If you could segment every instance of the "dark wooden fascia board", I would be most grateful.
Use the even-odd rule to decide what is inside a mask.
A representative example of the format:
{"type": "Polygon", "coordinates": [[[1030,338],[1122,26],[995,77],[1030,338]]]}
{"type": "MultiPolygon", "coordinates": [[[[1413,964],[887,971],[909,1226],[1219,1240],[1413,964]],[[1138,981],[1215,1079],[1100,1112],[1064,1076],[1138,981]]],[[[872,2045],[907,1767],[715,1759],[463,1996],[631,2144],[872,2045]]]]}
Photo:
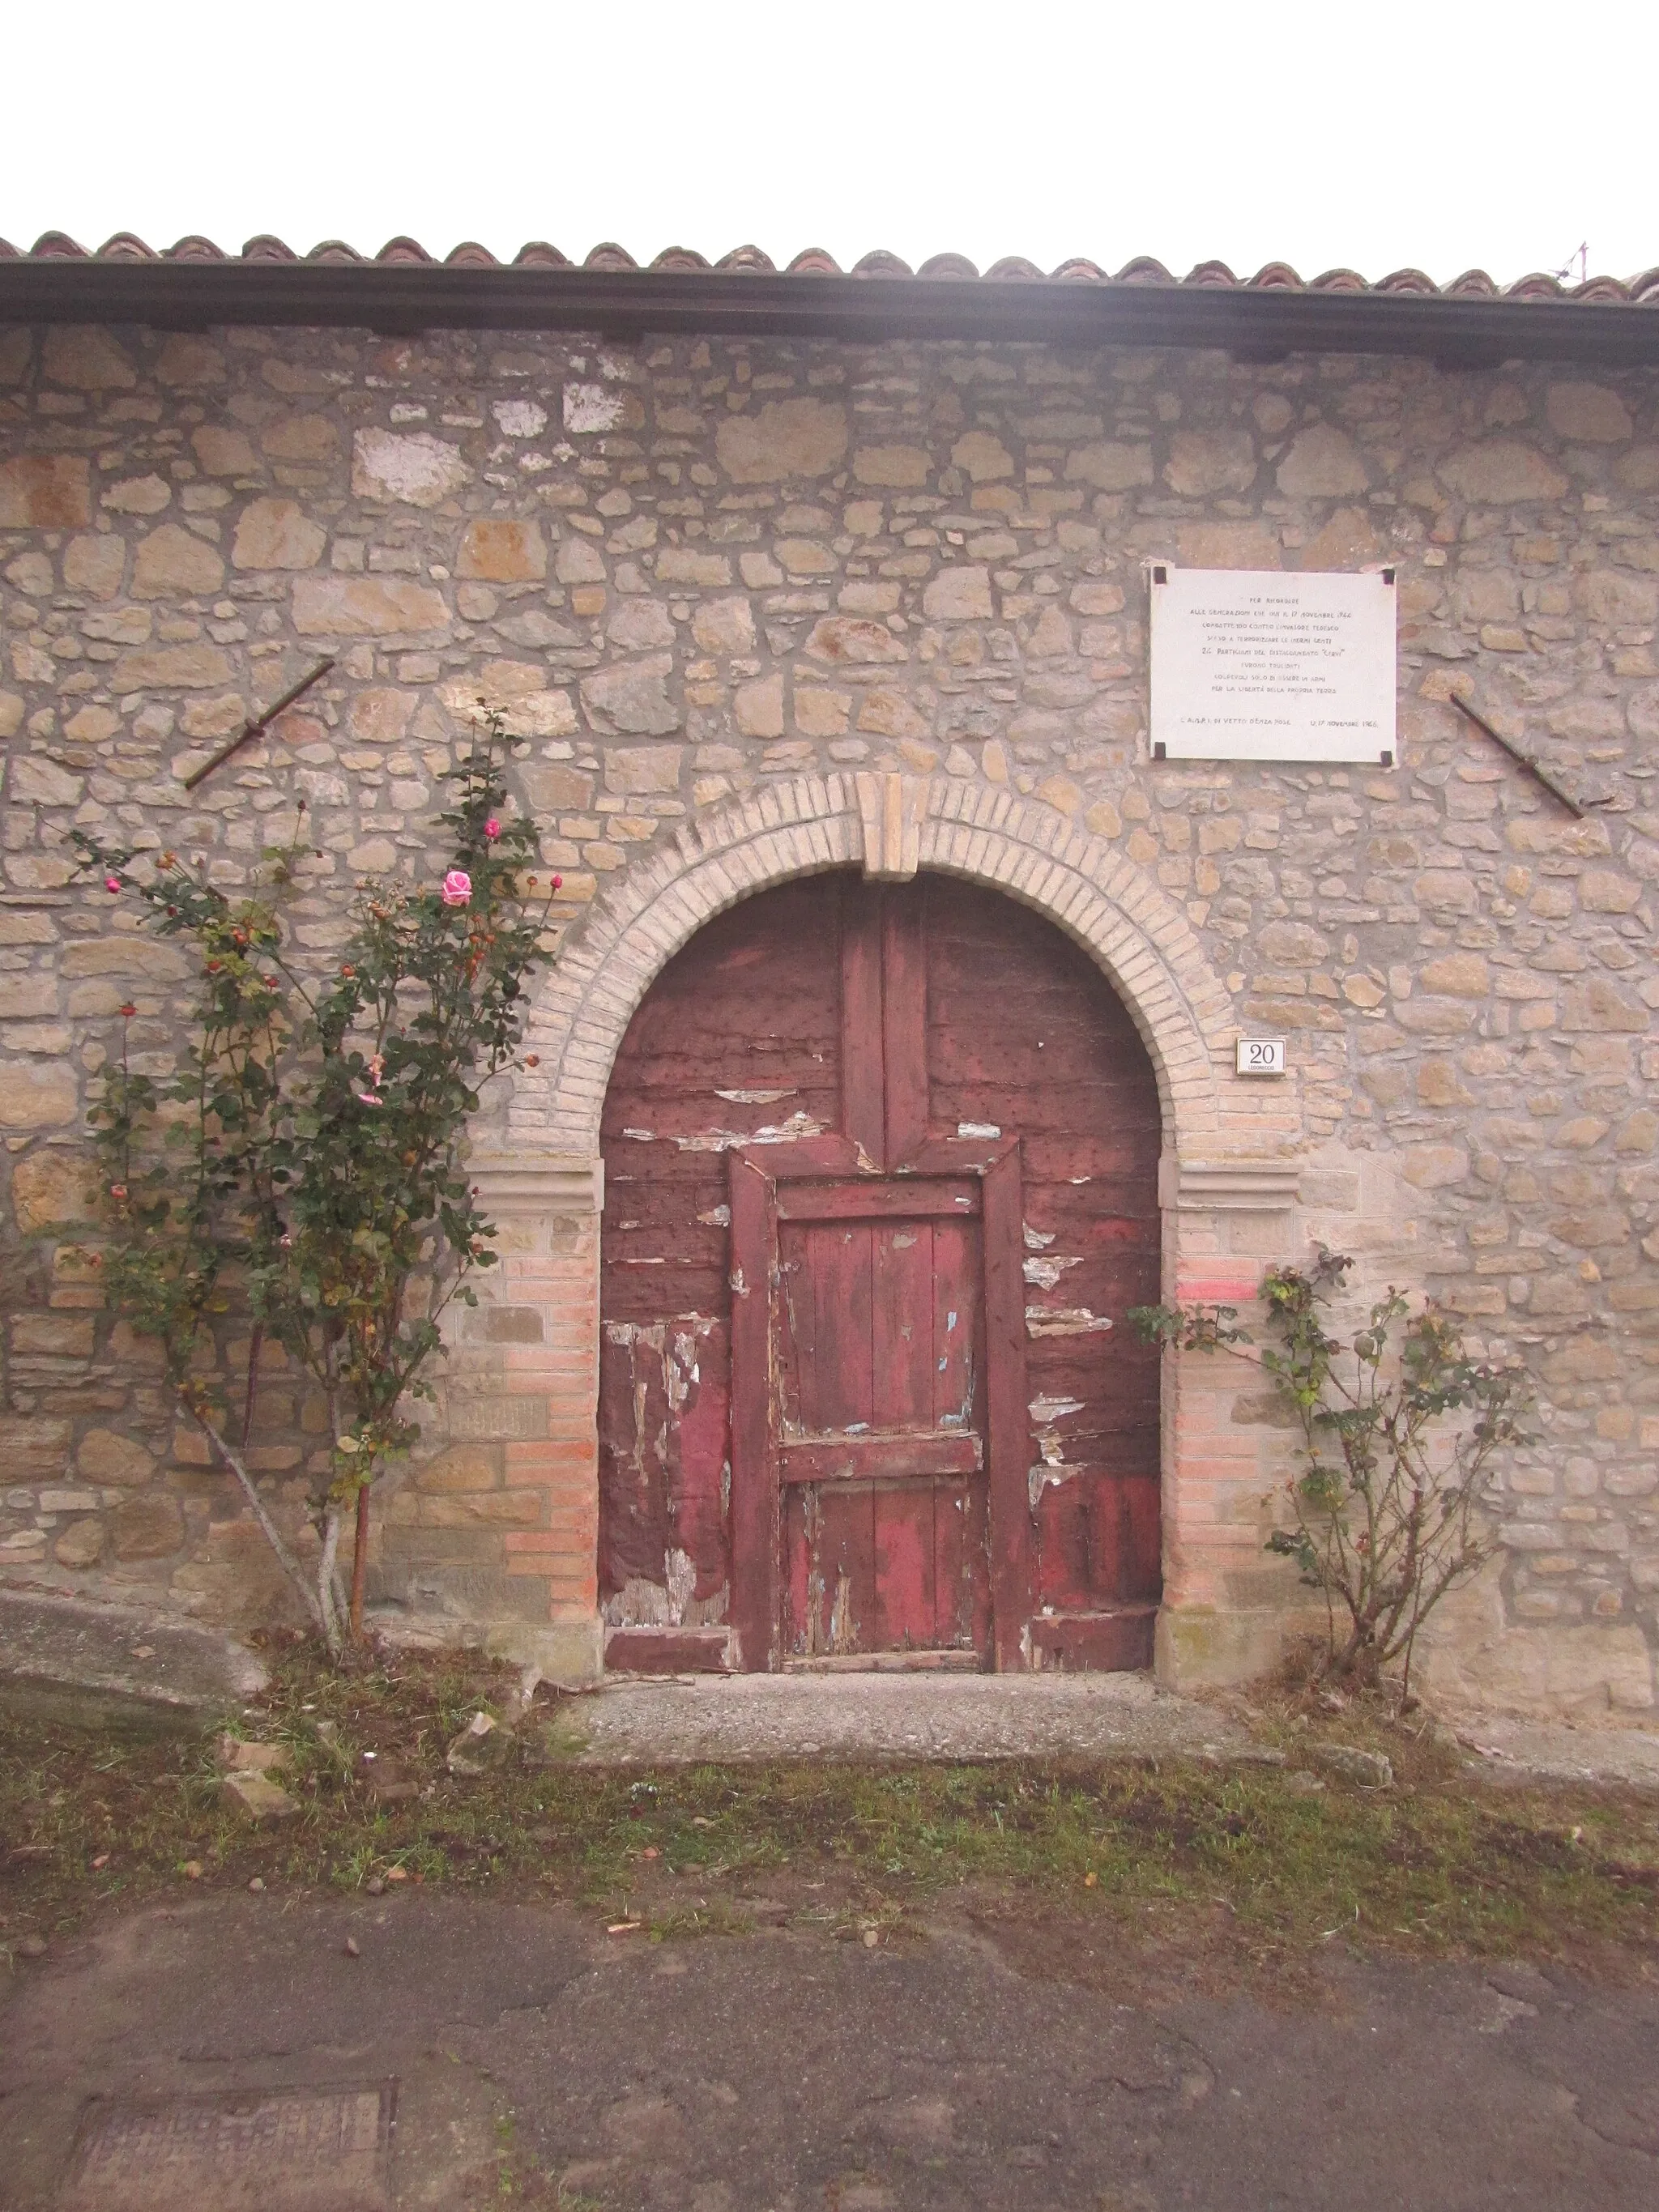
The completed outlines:
{"type": "Polygon", "coordinates": [[[892,339],[1024,341],[1065,346],[1122,345],[1215,349],[1265,361],[1304,352],[1417,355],[1456,368],[1527,358],[1620,366],[1659,365],[1659,309],[1647,305],[1476,298],[1370,292],[981,279],[868,277],[310,262],[125,262],[26,257],[0,262],[0,323],[104,323],[180,330],[225,325],[356,327],[396,334],[436,329],[596,331],[622,338],[669,332],[878,342],[892,339]]]}

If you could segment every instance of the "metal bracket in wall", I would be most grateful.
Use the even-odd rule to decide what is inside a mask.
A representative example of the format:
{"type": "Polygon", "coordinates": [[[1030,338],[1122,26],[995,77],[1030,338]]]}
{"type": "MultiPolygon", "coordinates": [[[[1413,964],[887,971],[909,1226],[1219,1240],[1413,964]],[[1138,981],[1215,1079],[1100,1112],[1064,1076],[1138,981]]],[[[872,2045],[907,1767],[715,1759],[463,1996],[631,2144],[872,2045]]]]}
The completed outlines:
{"type": "Polygon", "coordinates": [[[199,766],[180,780],[185,791],[193,790],[215,769],[232,757],[246,743],[262,732],[317,681],[336,665],[332,657],[322,660],[256,718],[246,722],[240,732],[199,766]]]}
{"type": "Polygon", "coordinates": [[[1470,721],[1527,771],[1576,818],[1583,819],[1587,810],[1574,799],[1534,759],[1505,738],[1461,696],[1451,694],[1451,703],[1470,721]]]}
{"type": "Polygon", "coordinates": [[[874,879],[909,880],[916,875],[919,867],[921,825],[926,811],[927,788],[926,779],[892,773],[858,772],[854,780],[863,835],[865,875],[874,879]]]}

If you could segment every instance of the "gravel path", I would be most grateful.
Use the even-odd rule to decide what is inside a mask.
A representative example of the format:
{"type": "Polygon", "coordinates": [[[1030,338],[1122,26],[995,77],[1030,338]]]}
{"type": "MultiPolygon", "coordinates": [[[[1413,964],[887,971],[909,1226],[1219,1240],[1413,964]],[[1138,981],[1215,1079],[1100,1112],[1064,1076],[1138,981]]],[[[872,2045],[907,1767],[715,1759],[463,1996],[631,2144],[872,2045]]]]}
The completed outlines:
{"type": "Polygon", "coordinates": [[[615,1680],[563,1707],[560,1717],[586,1735],[586,1761],[738,1759],[820,1754],[964,1759],[1036,1754],[1247,1756],[1251,1741],[1237,1725],[1206,1705],[1160,1691],[1144,1675],[1016,1675],[862,1674],[690,1677],[668,1681],[615,1680]]]}

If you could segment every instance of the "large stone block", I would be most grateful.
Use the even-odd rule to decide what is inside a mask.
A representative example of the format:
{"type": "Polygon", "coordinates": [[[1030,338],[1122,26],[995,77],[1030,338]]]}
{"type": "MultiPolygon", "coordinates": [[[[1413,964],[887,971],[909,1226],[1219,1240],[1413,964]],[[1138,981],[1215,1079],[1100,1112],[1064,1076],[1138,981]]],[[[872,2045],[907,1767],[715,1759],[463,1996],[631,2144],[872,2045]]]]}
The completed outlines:
{"type": "Polygon", "coordinates": [[[465,579],[506,582],[544,580],[547,573],[547,544],[538,522],[482,518],[469,524],[463,534],[457,565],[457,574],[465,579]]]}
{"type": "Polygon", "coordinates": [[[126,551],[125,541],[112,531],[107,534],[76,536],[65,549],[63,558],[64,582],[69,588],[87,592],[94,599],[107,599],[118,594],[124,576],[126,551]]]}
{"type": "Polygon", "coordinates": [[[24,454],[0,464],[0,528],[85,526],[91,518],[89,463],[82,456],[64,454],[24,454]]]}
{"type": "Polygon", "coordinates": [[[1560,1027],[1565,1031],[1644,1033],[1651,1019],[1646,1009],[1625,994],[1608,979],[1593,976],[1583,983],[1563,989],[1560,1002],[1560,1027]]]}
{"type": "Polygon", "coordinates": [[[94,1428],[82,1437],[76,1455],[77,1471],[83,1479],[114,1487],[138,1488],[149,1481],[155,1470],[155,1456],[138,1441],[108,1428],[94,1428]]]}
{"type": "Polygon", "coordinates": [[[245,433],[223,425],[203,424],[191,434],[191,447],[200,468],[210,477],[251,477],[259,474],[262,465],[245,433]]]}
{"type": "Polygon", "coordinates": [[[605,734],[664,735],[680,727],[683,716],[669,694],[668,686],[675,668],[672,657],[665,654],[605,667],[581,680],[580,695],[589,719],[596,729],[605,734]]]}
{"type": "Polygon", "coordinates": [[[1564,438],[1580,443],[1619,443],[1633,435],[1632,420],[1620,395],[1609,387],[1580,380],[1564,380],[1550,384],[1546,397],[1546,414],[1551,428],[1564,438]]]}
{"type": "Polygon", "coordinates": [[[60,326],[48,331],[42,348],[41,366],[43,375],[51,382],[80,391],[100,392],[132,387],[137,381],[137,371],[129,353],[106,330],[94,325],[60,326]]]}
{"type": "Polygon", "coordinates": [[[1203,497],[1217,492],[1242,492],[1251,489],[1258,466],[1255,441],[1248,430],[1237,427],[1217,431],[1179,430],[1172,437],[1164,476],[1170,489],[1182,497],[1203,497]]]}
{"type": "Polygon", "coordinates": [[[352,489],[355,495],[428,508],[438,507],[459,491],[471,481],[471,472],[458,447],[424,431],[406,434],[367,428],[356,433],[353,443],[352,489]]]}
{"type": "Polygon", "coordinates": [[[702,588],[729,586],[732,580],[730,560],[726,556],[688,547],[666,547],[657,556],[656,574],[659,583],[692,585],[702,588]]]}
{"type": "Polygon", "coordinates": [[[88,1220],[96,1189],[94,1164],[83,1155],[66,1149],[44,1146],[18,1159],[12,1172],[11,1193],[13,1211],[20,1232],[28,1237],[58,1225],[88,1220]]]}
{"type": "Polygon", "coordinates": [[[722,656],[747,655],[755,650],[756,635],[750,604],[746,597],[736,596],[702,604],[694,614],[692,628],[695,642],[704,653],[722,656]]]}
{"type": "Polygon", "coordinates": [[[11,1066],[0,1086],[0,1127],[17,1133],[64,1127],[76,1119],[79,1101],[74,1069],[61,1064],[20,1061],[11,1066]]]}
{"type": "Polygon", "coordinates": [[[401,742],[406,733],[417,701],[414,693],[379,687],[356,694],[350,703],[348,718],[350,732],[356,742],[372,744],[391,744],[401,742]]]}
{"type": "Polygon", "coordinates": [[[614,607],[605,634],[611,643],[625,650],[641,652],[675,646],[680,635],[670,611],[653,599],[629,598],[614,607]]]}
{"type": "Polygon", "coordinates": [[[140,936],[129,930],[105,938],[82,940],[65,947],[59,958],[59,972],[65,980],[74,981],[104,976],[143,979],[153,983],[181,981],[190,971],[190,962],[177,944],[140,936]]]}
{"type": "Polygon", "coordinates": [[[900,444],[858,448],[853,458],[853,474],[858,482],[867,486],[915,489],[927,484],[932,468],[931,456],[926,450],[914,446],[900,444]]]}
{"type": "Polygon", "coordinates": [[[740,734],[760,740],[781,738],[784,726],[784,690],[782,675],[775,674],[739,687],[734,696],[732,706],[734,725],[740,734]]]}
{"type": "Polygon", "coordinates": [[[13,1484],[59,1480],[66,1472],[71,1431],[69,1420],[0,1415],[0,1480],[13,1484]]]}
{"type": "Polygon", "coordinates": [[[621,386],[586,383],[566,384],[562,392],[562,420],[566,430],[580,435],[642,428],[646,411],[639,394],[621,386]]]}
{"type": "Polygon", "coordinates": [[[1316,422],[1298,433],[1278,468],[1275,477],[1281,492],[1292,498],[1342,497],[1366,490],[1370,480],[1364,461],[1350,438],[1334,425],[1316,422]]]}
{"type": "Polygon", "coordinates": [[[1569,489],[1569,479],[1538,450],[1512,439],[1493,438],[1462,448],[1441,462],[1438,472],[1443,483],[1459,497],[1484,506],[1559,500],[1569,489]]]}
{"type": "Polygon", "coordinates": [[[961,435],[951,447],[951,465],[963,472],[975,483],[999,482],[1013,477],[1016,471],[1014,459],[999,437],[984,430],[972,430],[961,435]]]}
{"type": "Polygon", "coordinates": [[[212,594],[222,587],[225,576],[224,562],[214,547],[182,526],[168,523],[149,532],[140,544],[135,556],[132,590],[140,598],[212,594]]]}
{"type": "Polygon", "coordinates": [[[302,575],[295,580],[293,617],[295,627],[302,635],[349,637],[441,632],[449,627],[449,611],[440,591],[411,580],[395,576],[302,575]]]}
{"type": "Polygon", "coordinates": [[[1065,472],[1067,482],[1084,483],[1103,491],[1118,492],[1150,485],[1153,481],[1153,461],[1151,446],[1113,441],[1103,441],[1076,448],[1068,454],[1065,472]]]}
{"type": "Polygon", "coordinates": [[[216,647],[199,643],[153,646],[125,653],[117,662],[114,672],[115,685],[122,692],[222,687],[232,682],[233,670],[228,656],[216,647]]]}
{"type": "Polygon", "coordinates": [[[125,1501],[109,1516],[109,1531],[117,1560],[129,1562],[170,1557],[182,1547],[185,1537],[184,1519],[178,1500],[167,1492],[147,1492],[125,1501]]]}
{"type": "Polygon", "coordinates": [[[50,806],[73,805],[80,799],[84,788],[84,779],[70,775],[46,757],[25,754],[15,760],[9,781],[9,795],[18,802],[50,806]]]}
{"type": "Polygon", "coordinates": [[[239,569],[270,570],[301,570],[314,567],[326,546],[326,533],[295,501],[279,498],[262,498],[252,501],[238,521],[232,548],[232,564],[239,569]]]}
{"type": "Polygon", "coordinates": [[[991,618],[994,611],[988,569],[983,567],[954,566],[945,568],[927,582],[923,593],[923,612],[929,620],[983,620],[991,618]]]}
{"type": "Polygon", "coordinates": [[[677,792],[684,749],[678,745],[643,745],[607,749],[605,757],[605,782],[607,792],[626,795],[644,795],[677,792]]]}
{"type": "Polygon", "coordinates": [[[721,467],[738,483],[768,483],[823,477],[839,466],[848,452],[848,434],[845,410],[840,405],[811,397],[765,403],[756,416],[732,416],[721,422],[716,434],[716,452],[721,467]]]}
{"type": "Polygon", "coordinates": [[[908,647],[878,622],[848,617],[827,617],[817,622],[803,648],[808,656],[828,662],[852,665],[878,665],[901,662],[908,659],[908,647]]]}

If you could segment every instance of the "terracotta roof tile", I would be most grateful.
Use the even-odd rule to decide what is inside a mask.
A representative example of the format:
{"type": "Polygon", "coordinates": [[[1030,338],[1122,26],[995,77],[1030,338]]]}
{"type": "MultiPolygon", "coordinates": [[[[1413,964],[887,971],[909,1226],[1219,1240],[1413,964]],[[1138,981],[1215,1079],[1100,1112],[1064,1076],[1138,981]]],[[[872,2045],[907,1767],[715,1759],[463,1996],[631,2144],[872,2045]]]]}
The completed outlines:
{"type": "MultiPolygon", "coordinates": [[[[1067,259],[1047,274],[1023,256],[1003,257],[981,275],[972,260],[950,251],[933,255],[915,273],[902,258],[881,248],[865,254],[848,273],[823,248],[811,247],[796,255],[783,272],[790,276],[852,275],[861,277],[923,277],[955,282],[1080,283],[1218,290],[1404,295],[1445,299],[1599,303],[1659,302],[1659,267],[1624,282],[1602,275],[1571,288],[1553,275],[1535,271],[1501,287],[1483,270],[1470,269],[1442,287],[1419,269],[1401,268],[1371,283],[1351,268],[1336,268],[1307,280],[1286,262],[1272,261],[1245,279],[1218,258],[1201,262],[1180,279],[1154,257],[1134,257],[1113,274],[1085,257],[1067,259]]],[[[191,234],[158,252],[130,231],[116,233],[92,254],[64,231],[48,231],[23,250],[0,238],[0,261],[71,260],[84,262],[313,262],[438,265],[438,258],[409,235],[392,238],[371,258],[343,240],[326,240],[303,253],[269,234],[248,240],[239,255],[228,254],[206,236],[191,234]]],[[[670,246],[657,255],[648,268],[665,273],[735,272],[779,273],[771,258],[753,244],[741,246],[714,262],[689,246],[670,246]]],[[[594,246],[580,265],[592,271],[633,271],[641,266],[622,246],[611,240],[594,246]]],[[[537,240],[520,248],[511,266],[566,270],[578,265],[551,244],[537,240]]],[[[466,241],[443,258],[443,266],[492,269],[506,265],[477,241],[466,241]]]]}

